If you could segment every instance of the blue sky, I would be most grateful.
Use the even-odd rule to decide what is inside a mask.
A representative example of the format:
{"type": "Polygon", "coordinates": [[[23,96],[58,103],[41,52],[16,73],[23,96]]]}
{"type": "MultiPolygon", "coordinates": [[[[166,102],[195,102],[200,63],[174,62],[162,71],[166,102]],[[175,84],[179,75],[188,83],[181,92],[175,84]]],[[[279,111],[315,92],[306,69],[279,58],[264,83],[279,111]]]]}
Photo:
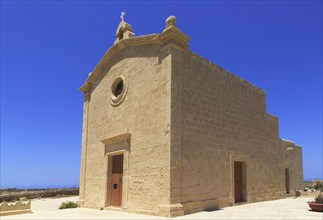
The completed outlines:
{"type": "Polygon", "coordinates": [[[267,95],[267,111],[279,117],[279,129],[281,138],[292,140],[303,147],[304,179],[322,179],[322,1],[233,1],[147,2],[69,1],[1,1],[1,171],[1,188],[12,187],[24,188],[43,187],[62,187],[79,186],[79,175],[83,105],[83,97],[78,89],[109,47],[113,45],[115,32],[120,20],[120,11],[126,11],[125,19],[132,25],[137,36],[153,33],[160,33],[165,26],[165,19],[172,14],[176,16],[179,29],[191,37],[190,48],[193,51],[265,90],[267,95]]]}

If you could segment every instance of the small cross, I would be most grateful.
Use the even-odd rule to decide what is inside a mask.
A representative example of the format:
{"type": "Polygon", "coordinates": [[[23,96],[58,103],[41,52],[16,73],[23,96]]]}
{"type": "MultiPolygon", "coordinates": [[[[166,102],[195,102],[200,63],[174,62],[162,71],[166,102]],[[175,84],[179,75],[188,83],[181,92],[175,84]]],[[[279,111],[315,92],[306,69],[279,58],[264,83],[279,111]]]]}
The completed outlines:
{"type": "Polygon", "coordinates": [[[123,20],[121,21],[124,21],[125,12],[121,12],[121,16],[119,17],[123,20]]]}

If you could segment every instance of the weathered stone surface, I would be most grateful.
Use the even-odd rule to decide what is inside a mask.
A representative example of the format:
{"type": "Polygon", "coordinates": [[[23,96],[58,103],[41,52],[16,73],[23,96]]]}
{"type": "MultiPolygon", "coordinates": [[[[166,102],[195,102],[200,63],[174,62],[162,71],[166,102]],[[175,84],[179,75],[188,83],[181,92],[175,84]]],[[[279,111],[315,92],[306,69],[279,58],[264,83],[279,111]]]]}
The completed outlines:
{"type": "Polygon", "coordinates": [[[13,215],[20,214],[31,213],[31,208],[30,210],[31,205],[31,201],[29,199],[27,202],[26,198],[25,198],[20,201],[19,201],[11,203],[4,202],[0,203],[0,216],[13,215]]]}
{"type": "MultiPolygon", "coordinates": [[[[175,17],[170,17],[167,22],[167,26],[161,34],[157,34],[120,39],[109,49],[80,90],[84,93],[84,106],[80,195],[80,202],[83,207],[102,208],[110,205],[111,171],[111,157],[116,154],[124,154],[123,169],[122,209],[133,212],[172,217],[204,210],[210,210],[236,204],[234,190],[234,162],[243,162],[243,200],[247,203],[282,198],[286,197],[285,176],[285,168],[289,169],[291,193],[303,188],[302,151],[300,147],[279,138],[278,127],[278,118],[267,113],[265,92],[253,85],[190,51],[187,46],[190,38],[177,29],[175,17]],[[123,85],[127,92],[121,91],[119,97],[115,90],[118,77],[126,81],[123,85]],[[111,102],[111,98],[121,100],[116,106],[111,102]]],[[[122,23],[121,26],[130,27],[122,23]]]]}

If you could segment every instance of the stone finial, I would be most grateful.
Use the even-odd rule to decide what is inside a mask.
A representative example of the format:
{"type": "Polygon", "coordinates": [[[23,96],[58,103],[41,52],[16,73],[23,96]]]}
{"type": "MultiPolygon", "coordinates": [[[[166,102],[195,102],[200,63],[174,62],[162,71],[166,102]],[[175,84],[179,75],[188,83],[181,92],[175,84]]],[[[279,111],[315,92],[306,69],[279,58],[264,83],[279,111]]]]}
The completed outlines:
{"type": "Polygon", "coordinates": [[[166,28],[171,26],[175,26],[176,28],[176,17],[172,15],[173,16],[169,16],[166,20],[166,28]]]}

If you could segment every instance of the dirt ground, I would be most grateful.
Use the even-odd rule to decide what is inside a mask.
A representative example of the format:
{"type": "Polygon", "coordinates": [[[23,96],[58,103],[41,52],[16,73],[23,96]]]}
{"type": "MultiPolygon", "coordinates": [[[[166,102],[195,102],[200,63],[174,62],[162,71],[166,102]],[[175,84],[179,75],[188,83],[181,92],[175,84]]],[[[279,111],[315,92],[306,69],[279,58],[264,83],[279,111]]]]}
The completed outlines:
{"type": "MultiPolygon", "coordinates": [[[[310,211],[307,202],[313,199],[311,198],[288,198],[284,199],[264,202],[240,205],[229,207],[214,211],[206,211],[178,217],[172,219],[316,219],[323,220],[323,213],[310,211]]],[[[64,201],[77,201],[78,197],[69,197],[53,199],[32,199],[31,208],[33,213],[0,217],[3,219],[165,219],[165,218],[153,216],[135,214],[119,211],[91,209],[79,208],[58,210],[59,205],[64,201]]]]}

